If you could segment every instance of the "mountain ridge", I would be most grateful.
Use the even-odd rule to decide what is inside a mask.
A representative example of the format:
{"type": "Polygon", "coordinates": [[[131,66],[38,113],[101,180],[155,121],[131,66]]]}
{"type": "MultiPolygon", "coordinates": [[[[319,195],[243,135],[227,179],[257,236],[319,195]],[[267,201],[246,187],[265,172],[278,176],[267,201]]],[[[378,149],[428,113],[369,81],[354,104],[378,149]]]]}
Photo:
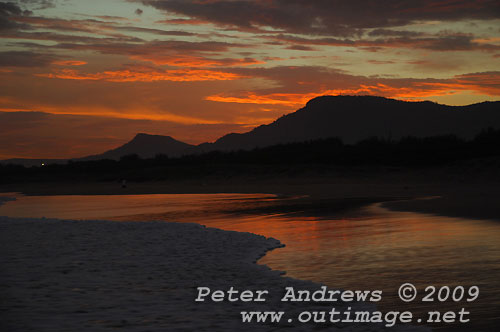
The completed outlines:
{"type": "MultiPolygon", "coordinates": [[[[258,126],[246,133],[230,133],[221,137],[214,142],[195,145],[185,143],[168,136],[139,133],[130,141],[118,147],[99,154],[78,158],[72,160],[118,159],[125,155],[136,154],[142,158],[150,158],[160,153],[172,157],[216,151],[246,150],[274,145],[334,137],[338,137],[348,144],[371,137],[383,137],[389,139],[396,139],[406,136],[422,137],[451,134],[464,138],[471,138],[487,127],[500,128],[500,101],[486,101],[464,106],[450,106],[427,101],[411,102],[375,96],[321,96],[309,100],[305,106],[294,112],[282,116],[271,123],[258,126]]],[[[31,164],[40,164],[44,159],[32,159],[31,164]]],[[[53,162],[61,163],[65,159],[58,159],[53,162]]]]}
{"type": "Polygon", "coordinates": [[[489,126],[500,127],[500,113],[492,110],[500,108],[500,102],[485,102],[463,106],[449,106],[428,101],[410,102],[374,96],[323,96],[310,99],[303,108],[283,116],[269,124],[259,126],[246,133],[225,135],[213,143],[203,145],[203,151],[220,150],[249,149],[290,142],[296,142],[333,137],[338,137],[348,144],[370,137],[400,138],[406,136],[414,136],[418,137],[449,134],[455,134],[461,137],[469,138],[476,134],[482,129],[489,126]],[[476,119],[470,119],[467,114],[460,111],[476,110],[483,113],[476,119]]]}

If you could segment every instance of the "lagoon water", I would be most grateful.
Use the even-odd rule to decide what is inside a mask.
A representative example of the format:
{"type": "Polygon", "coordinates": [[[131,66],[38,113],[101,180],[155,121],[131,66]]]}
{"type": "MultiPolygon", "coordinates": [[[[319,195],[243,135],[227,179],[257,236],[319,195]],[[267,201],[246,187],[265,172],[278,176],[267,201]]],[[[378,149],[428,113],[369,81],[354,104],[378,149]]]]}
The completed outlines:
{"type": "Polygon", "coordinates": [[[287,246],[270,252],[258,262],[275,269],[284,271],[291,277],[310,280],[336,288],[355,290],[383,290],[383,300],[376,305],[381,310],[409,310],[417,317],[425,318],[428,311],[437,310],[441,312],[467,310],[471,321],[465,324],[430,324],[436,331],[496,331],[500,323],[500,223],[495,221],[443,217],[418,213],[389,211],[380,203],[371,204],[342,215],[315,216],[302,213],[270,213],[258,208],[284,203],[295,198],[282,198],[267,194],[162,194],[158,195],[64,196],[28,196],[16,195],[17,200],[7,202],[0,207],[0,215],[15,217],[39,217],[69,219],[104,219],[120,221],[138,221],[159,220],[185,222],[194,222],[223,229],[255,233],[278,239],[287,246]],[[479,298],[473,302],[448,300],[440,303],[435,292],[433,302],[421,302],[426,287],[432,285],[436,287],[449,286],[452,290],[457,286],[463,286],[466,291],[472,286],[478,286],[480,290],[479,298]],[[416,300],[410,303],[403,303],[397,296],[398,287],[405,282],[412,282],[420,292],[416,300]]]}

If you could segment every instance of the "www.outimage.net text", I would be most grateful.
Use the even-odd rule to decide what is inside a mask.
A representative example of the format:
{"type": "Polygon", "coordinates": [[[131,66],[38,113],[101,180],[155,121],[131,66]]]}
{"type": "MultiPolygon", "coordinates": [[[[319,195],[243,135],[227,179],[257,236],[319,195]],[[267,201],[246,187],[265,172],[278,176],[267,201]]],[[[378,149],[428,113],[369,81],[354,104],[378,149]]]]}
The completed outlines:
{"type": "MultiPolygon", "coordinates": [[[[284,311],[241,311],[241,321],[245,323],[278,323],[283,322],[290,323],[294,322],[307,323],[382,323],[389,327],[399,323],[466,323],[470,321],[470,312],[463,307],[456,311],[447,311],[443,312],[436,310],[428,311],[426,316],[422,318],[415,317],[411,311],[392,311],[384,312],[373,310],[354,310],[350,305],[346,308],[338,309],[334,307],[328,310],[314,311],[306,310],[296,314],[292,317],[284,311]]],[[[305,290],[298,290],[293,287],[285,287],[284,295],[280,298],[280,302],[316,302],[321,303],[380,302],[384,293],[380,290],[330,290],[325,285],[315,291],[305,290]]],[[[458,286],[453,287],[445,286],[438,287],[432,286],[426,287],[421,298],[417,298],[418,292],[415,286],[409,282],[399,286],[398,294],[400,299],[404,302],[419,300],[423,302],[444,302],[449,300],[459,303],[463,302],[467,303],[475,301],[479,296],[479,287],[475,286],[468,287],[458,286]]],[[[217,302],[252,302],[259,303],[266,302],[269,295],[269,290],[238,290],[232,287],[226,290],[213,290],[208,287],[197,287],[198,292],[195,302],[202,302],[208,301],[217,302]]]]}

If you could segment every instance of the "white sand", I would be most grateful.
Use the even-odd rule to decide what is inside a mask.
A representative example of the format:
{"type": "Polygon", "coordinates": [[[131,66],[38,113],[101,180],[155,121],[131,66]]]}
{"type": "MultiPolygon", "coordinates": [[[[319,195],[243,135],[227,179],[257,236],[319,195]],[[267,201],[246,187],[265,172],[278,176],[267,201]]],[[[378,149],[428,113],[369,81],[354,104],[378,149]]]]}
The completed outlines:
{"type": "MultiPolygon", "coordinates": [[[[232,232],[209,228],[196,224],[152,222],[68,221],[43,219],[14,219],[0,216],[1,291],[0,314],[0,331],[244,331],[272,331],[281,330],[306,331],[314,330],[377,331],[386,329],[373,324],[334,326],[330,323],[326,325],[314,325],[284,322],[279,324],[241,323],[240,310],[283,310],[294,316],[304,310],[328,310],[333,306],[339,309],[346,308],[347,304],[331,304],[320,306],[312,302],[293,305],[279,301],[286,285],[301,289],[318,289],[319,285],[280,276],[279,272],[253,263],[267,251],[280,246],[279,241],[248,233],[232,232]],[[231,285],[240,290],[251,289],[270,290],[270,295],[266,303],[220,302],[195,302],[198,286],[227,290],[231,285]]],[[[425,329],[407,326],[389,329],[400,331],[421,331],[425,329]]],[[[374,307],[372,305],[349,303],[352,308],[374,307]]]]}

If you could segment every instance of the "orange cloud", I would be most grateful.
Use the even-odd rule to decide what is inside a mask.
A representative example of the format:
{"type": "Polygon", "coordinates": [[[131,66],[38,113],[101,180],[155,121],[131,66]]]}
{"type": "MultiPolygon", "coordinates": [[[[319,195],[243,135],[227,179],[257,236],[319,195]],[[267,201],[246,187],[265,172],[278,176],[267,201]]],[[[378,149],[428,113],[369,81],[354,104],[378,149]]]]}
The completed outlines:
{"type": "Polygon", "coordinates": [[[232,58],[212,59],[200,56],[182,55],[169,55],[149,54],[147,55],[129,56],[133,59],[152,62],[157,65],[166,65],[180,67],[215,67],[224,66],[228,67],[237,66],[245,66],[257,64],[263,64],[266,62],[250,58],[244,58],[236,59],[232,58]]]}
{"type": "Polygon", "coordinates": [[[153,121],[99,116],[51,114],[40,112],[6,112],[0,111],[0,159],[17,158],[57,158],[80,157],[100,153],[126,143],[138,132],[145,132],[153,134],[169,135],[185,142],[195,144],[208,141],[212,141],[229,132],[242,132],[247,130],[242,126],[231,124],[196,124],[173,122],[166,120],[157,120],[153,121]]]}
{"type": "Polygon", "coordinates": [[[72,60],[59,60],[61,61],[56,61],[52,62],[52,64],[60,66],[81,66],[86,64],[88,63],[84,61],[72,60]]]}
{"type": "Polygon", "coordinates": [[[475,73],[467,74],[456,76],[456,81],[461,84],[471,87],[473,90],[484,93],[491,96],[500,96],[500,72],[486,72],[484,73],[475,73]]]}
{"type": "Polygon", "coordinates": [[[139,71],[127,69],[112,71],[106,71],[98,73],[81,73],[75,70],[69,69],[64,69],[54,73],[42,74],[37,74],[36,76],[51,78],[67,79],[74,80],[107,81],[114,82],[144,82],[167,81],[181,82],[194,81],[221,81],[238,79],[244,77],[241,75],[227,72],[207,70],[200,70],[184,69],[157,71],[158,70],[147,70],[139,71]]]}
{"type": "Polygon", "coordinates": [[[115,110],[102,107],[94,107],[91,109],[84,107],[78,106],[62,108],[58,107],[53,107],[41,105],[37,105],[33,109],[13,108],[4,108],[0,107],[0,112],[22,112],[26,113],[39,112],[43,112],[48,114],[61,115],[80,115],[102,117],[122,119],[137,120],[168,121],[174,123],[187,125],[200,124],[221,124],[221,121],[205,119],[168,113],[159,113],[145,112],[141,109],[129,110],[126,113],[115,110]]]}
{"type": "Polygon", "coordinates": [[[246,92],[238,96],[213,95],[205,97],[205,100],[230,103],[253,104],[275,105],[292,106],[300,106],[305,104],[309,100],[319,96],[326,95],[357,94],[366,94],[370,91],[368,87],[364,86],[358,89],[345,89],[323,90],[317,92],[305,93],[275,93],[259,95],[259,94],[252,92],[246,92]]]}
{"type": "MultiPolygon", "coordinates": [[[[439,81],[436,80],[427,82],[418,80],[382,79],[379,82],[366,79],[366,84],[362,82],[355,86],[349,88],[327,89],[318,87],[316,92],[294,93],[286,93],[244,92],[234,95],[218,94],[205,97],[205,100],[229,103],[254,104],[291,106],[297,106],[302,105],[312,98],[323,95],[377,95],[408,100],[412,100],[437,96],[452,95],[462,91],[471,91],[492,96],[500,96],[500,72],[482,73],[468,74],[457,76],[451,79],[439,81]]],[[[344,85],[353,85],[353,82],[344,81],[344,85]]]]}

